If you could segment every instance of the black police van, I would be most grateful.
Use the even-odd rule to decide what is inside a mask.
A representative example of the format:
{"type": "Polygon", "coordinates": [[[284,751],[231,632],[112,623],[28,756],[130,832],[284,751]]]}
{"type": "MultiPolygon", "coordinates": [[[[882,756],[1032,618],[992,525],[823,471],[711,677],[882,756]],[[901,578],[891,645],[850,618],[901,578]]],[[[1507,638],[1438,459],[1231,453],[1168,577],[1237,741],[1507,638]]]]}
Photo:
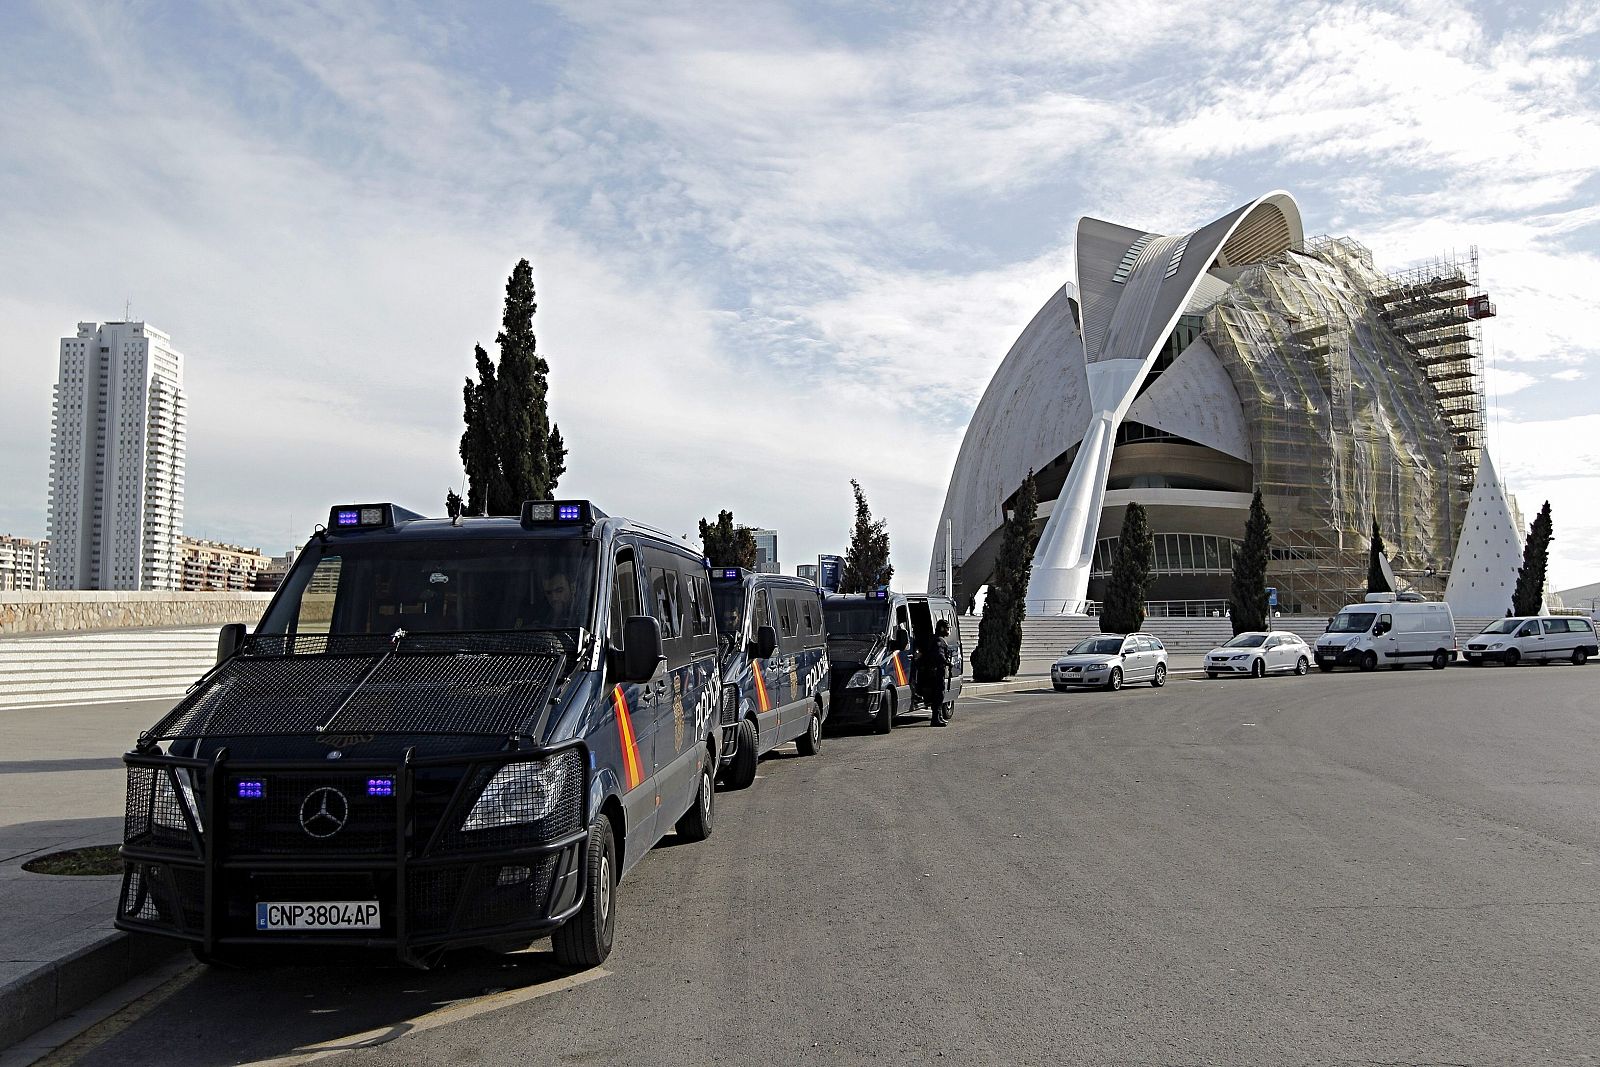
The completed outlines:
{"type": "Polygon", "coordinates": [[[706,563],[666,533],[600,512],[586,501],[536,501],[517,517],[426,519],[387,503],[336,507],[296,562],[253,635],[229,626],[219,639],[219,662],[130,752],[119,928],[188,940],[202,960],[228,960],[259,946],[384,948],[410,964],[427,965],[447,946],[524,943],[548,933],[562,965],[593,966],[612,948],[618,882],[670,828],[694,840],[711,833],[717,749],[717,639],[706,563]]]}
{"type": "Polygon", "coordinates": [[[732,788],[744,788],[754,781],[759,756],[793,739],[801,755],[815,755],[821,744],[822,727],[829,714],[829,666],[820,593],[811,580],[734,568],[713,568],[711,588],[724,649],[719,715],[722,731],[723,781],[732,788]]]}
{"type": "Polygon", "coordinates": [[[942,620],[949,623],[948,642],[956,656],[945,680],[945,704],[951,713],[959,695],[964,664],[958,614],[949,598],[879,590],[865,594],[831,594],[824,599],[824,614],[832,673],[833,720],[838,723],[871,724],[877,733],[888,733],[900,717],[924,705],[917,682],[918,649],[934,639],[936,625],[942,620]]]}

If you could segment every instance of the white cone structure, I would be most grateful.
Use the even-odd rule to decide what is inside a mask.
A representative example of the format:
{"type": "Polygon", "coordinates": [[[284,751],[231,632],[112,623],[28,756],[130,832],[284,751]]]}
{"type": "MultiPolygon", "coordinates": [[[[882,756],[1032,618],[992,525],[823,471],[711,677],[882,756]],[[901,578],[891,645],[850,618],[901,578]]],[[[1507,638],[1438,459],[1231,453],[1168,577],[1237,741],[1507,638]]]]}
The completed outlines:
{"type": "Polygon", "coordinates": [[[1036,549],[1026,601],[1029,615],[1082,614],[1116,432],[1167,337],[1208,271],[1243,266],[1302,243],[1303,231],[1298,207],[1287,192],[1270,193],[1191,233],[1166,237],[1086,217],[1079,221],[1074,265],[1082,316],[1081,329],[1091,411],[1084,437],[1036,549]]]}
{"type": "Polygon", "coordinates": [[[1471,498],[1458,541],[1444,598],[1456,616],[1464,618],[1501,617],[1511,609],[1523,552],[1524,539],[1516,521],[1509,500],[1486,448],[1482,453],[1471,498]]]}

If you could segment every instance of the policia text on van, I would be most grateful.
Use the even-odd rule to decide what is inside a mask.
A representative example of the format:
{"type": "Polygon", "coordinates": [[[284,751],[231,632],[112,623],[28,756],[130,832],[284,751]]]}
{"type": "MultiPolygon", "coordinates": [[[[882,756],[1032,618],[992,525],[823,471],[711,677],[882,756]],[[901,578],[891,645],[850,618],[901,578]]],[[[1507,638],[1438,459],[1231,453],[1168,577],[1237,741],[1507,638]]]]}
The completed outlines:
{"type": "Polygon", "coordinates": [[[695,840],[711,833],[716,766],[717,642],[705,561],[662,532],[599,512],[585,501],[527,503],[520,518],[425,519],[388,504],[339,507],[304,551],[253,636],[225,628],[217,666],[129,752],[124,875],[116,926],[185,939],[207,960],[266,945],[383,947],[418,965],[449,945],[524,942],[551,933],[557,959],[570,967],[600,963],[612,947],[617,882],[669,828],[695,840]]]}

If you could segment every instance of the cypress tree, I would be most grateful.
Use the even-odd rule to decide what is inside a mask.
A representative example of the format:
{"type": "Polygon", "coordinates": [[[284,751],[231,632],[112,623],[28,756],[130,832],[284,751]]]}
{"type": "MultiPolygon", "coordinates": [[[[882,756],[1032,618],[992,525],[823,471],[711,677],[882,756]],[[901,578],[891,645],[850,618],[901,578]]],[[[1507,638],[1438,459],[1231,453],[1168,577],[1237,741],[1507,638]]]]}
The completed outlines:
{"type": "Polygon", "coordinates": [[[855,501],[855,520],[840,582],[840,593],[864,593],[888,586],[895,570],[890,563],[890,543],[885,520],[874,520],[861,487],[857,481],[851,480],[855,501]]]}
{"type": "Polygon", "coordinates": [[[517,514],[524,500],[550,499],[565,468],[567,451],[558,428],[551,425],[547,412],[549,364],[537,353],[532,321],[537,308],[530,264],[522,258],[508,278],[501,327],[496,339],[500,352],[497,366],[480,346],[475,346],[476,382],[469,378],[464,389],[464,429],[459,450],[469,479],[467,510],[481,514],[517,514]]]}
{"type": "Polygon", "coordinates": [[[1512,613],[1519,616],[1539,615],[1543,609],[1549,550],[1553,532],[1550,504],[1546,501],[1532,524],[1525,545],[1523,562],[1518,571],[1518,577],[1512,601],[1512,613]]]}
{"type": "Polygon", "coordinates": [[[1369,554],[1368,593],[1394,592],[1383,570],[1382,561],[1386,550],[1377,521],[1373,519],[1371,545],[1369,554]]]}
{"type": "Polygon", "coordinates": [[[1266,630],[1269,606],[1265,580],[1270,551],[1271,523],[1263,503],[1261,492],[1258,488],[1254,493],[1242,543],[1234,545],[1232,554],[1233,568],[1230,602],[1230,616],[1234,634],[1266,630]]]}
{"type": "Polygon", "coordinates": [[[1136,501],[1127,505],[1101,617],[1105,632],[1126,634],[1137,632],[1142,626],[1145,615],[1145,604],[1153,567],[1153,541],[1145,511],[1136,501]]]}
{"type": "Polygon", "coordinates": [[[979,628],[979,641],[971,656],[973,680],[980,682],[1000,681],[1020,670],[1023,620],[1026,616],[1026,593],[1031,575],[1031,565],[1038,538],[1033,529],[1038,501],[1034,474],[1030,470],[1017,496],[1014,508],[1008,517],[979,628]]]}
{"type": "Polygon", "coordinates": [[[759,557],[759,549],[751,528],[744,526],[735,526],[733,512],[724,510],[719,512],[717,523],[712,524],[702,518],[699,522],[699,532],[702,539],[705,556],[713,567],[738,567],[755,570],[759,557]]]}

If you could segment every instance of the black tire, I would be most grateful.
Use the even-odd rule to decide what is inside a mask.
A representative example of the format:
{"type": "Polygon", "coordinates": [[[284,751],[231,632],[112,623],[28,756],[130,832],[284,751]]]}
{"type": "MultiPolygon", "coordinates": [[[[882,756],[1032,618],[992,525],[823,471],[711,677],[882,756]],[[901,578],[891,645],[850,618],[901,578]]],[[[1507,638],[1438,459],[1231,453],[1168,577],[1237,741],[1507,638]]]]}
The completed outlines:
{"type": "Polygon", "coordinates": [[[946,722],[950,721],[953,717],[957,701],[953,699],[944,707],[943,717],[946,722]]]}
{"type": "Polygon", "coordinates": [[[552,945],[557,963],[565,968],[586,969],[601,965],[611,951],[615,925],[615,893],[617,878],[615,845],[610,820],[602,815],[591,825],[584,853],[585,900],[578,912],[552,934],[552,945]]]}
{"type": "Polygon", "coordinates": [[[1520,650],[1513,648],[1505,652],[1504,663],[1506,667],[1517,667],[1521,659],[1520,650]]]}
{"type": "Polygon", "coordinates": [[[1466,660],[1467,665],[1471,667],[1483,667],[1484,660],[1480,657],[1467,657],[1466,660]]]}
{"type": "Polygon", "coordinates": [[[703,841],[711,835],[714,822],[714,758],[709,752],[701,772],[699,788],[691,806],[676,822],[675,829],[678,835],[691,842],[703,841]]]}
{"type": "Polygon", "coordinates": [[[1265,676],[1266,672],[1265,664],[1263,658],[1258,657],[1252,664],[1251,669],[1251,676],[1254,678],[1261,678],[1265,676]]]}
{"type": "Polygon", "coordinates": [[[1397,662],[1389,665],[1391,671],[1400,671],[1405,669],[1405,664],[1401,662],[1397,662]]]}
{"type": "Polygon", "coordinates": [[[1297,661],[1295,669],[1295,674],[1299,676],[1303,676],[1307,674],[1309,670],[1309,661],[1306,657],[1302,656],[1297,661]]]}
{"type": "Polygon", "coordinates": [[[1334,670],[1334,666],[1330,664],[1320,663],[1318,665],[1319,671],[1323,673],[1330,673],[1334,670]]]}
{"type": "Polygon", "coordinates": [[[878,719],[874,724],[874,733],[881,735],[890,733],[894,725],[894,699],[891,691],[882,694],[878,719]]]}
{"type": "Polygon", "coordinates": [[[743,789],[753,783],[756,775],[758,755],[757,750],[757,733],[754,721],[748,718],[741,721],[736,732],[735,752],[724,773],[724,780],[728,787],[734,789],[743,789]]]}
{"type": "Polygon", "coordinates": [[[1216,672],[1211,671],[1207,671],[1206,674],[1209,679],[1213,680],[1217,679],[1218,675],[1216,672]]]}
{"type": "Polygon", "coordinates": [[[1573,651],[1571,659],[1572,664],[1578,666],[1582,666],[1587,662],[1588,656],[1587,650],[1583,648],[1578,648],[1573,651]]]}
{"type": "Polygon", "coordinates": [[[1433,670],[1443,670],[1449,665],[1449,654],[1443,650],[1437,650],[1429,663],[1433,670]]]}
{"type": "Polygon", "coordinates": [[[1167,672],[1167,668],[1165,664],[1157,664],[1151,683],[1153,688],[1158,688],[1162,687],[1166,684],[1167,672]]]}
{"type": "Polygon", "coordinates": [[[1359,669],[1364,672],[1370,672],[1376,670],[1378,663],[1378,658],[1374,651],[1370,650],[1363,654],[1359,662],[1359,669]]]}
{"type": "Polygon", "coordinates": [[[1122,688],[1123,678],[1123,674],[1120,667],[1113,667],[1104,688],[1110,691],[1117,691],[1122,688]]]}
{"type": "Polygon", "coordinates": [[[821,729],[821,716],[820,709],[814,706],[805,732],[796,739],[797,748],[800,755],[807,757],[816,755],[819,751],[822,742],[821,729]]]}
{"type": "Polygon", "coordinates": [[[1053,684],[1053,687],[1056,692],[1067,692],[1071,687],[1066,685],[1058,684],[1053,684]]]}

